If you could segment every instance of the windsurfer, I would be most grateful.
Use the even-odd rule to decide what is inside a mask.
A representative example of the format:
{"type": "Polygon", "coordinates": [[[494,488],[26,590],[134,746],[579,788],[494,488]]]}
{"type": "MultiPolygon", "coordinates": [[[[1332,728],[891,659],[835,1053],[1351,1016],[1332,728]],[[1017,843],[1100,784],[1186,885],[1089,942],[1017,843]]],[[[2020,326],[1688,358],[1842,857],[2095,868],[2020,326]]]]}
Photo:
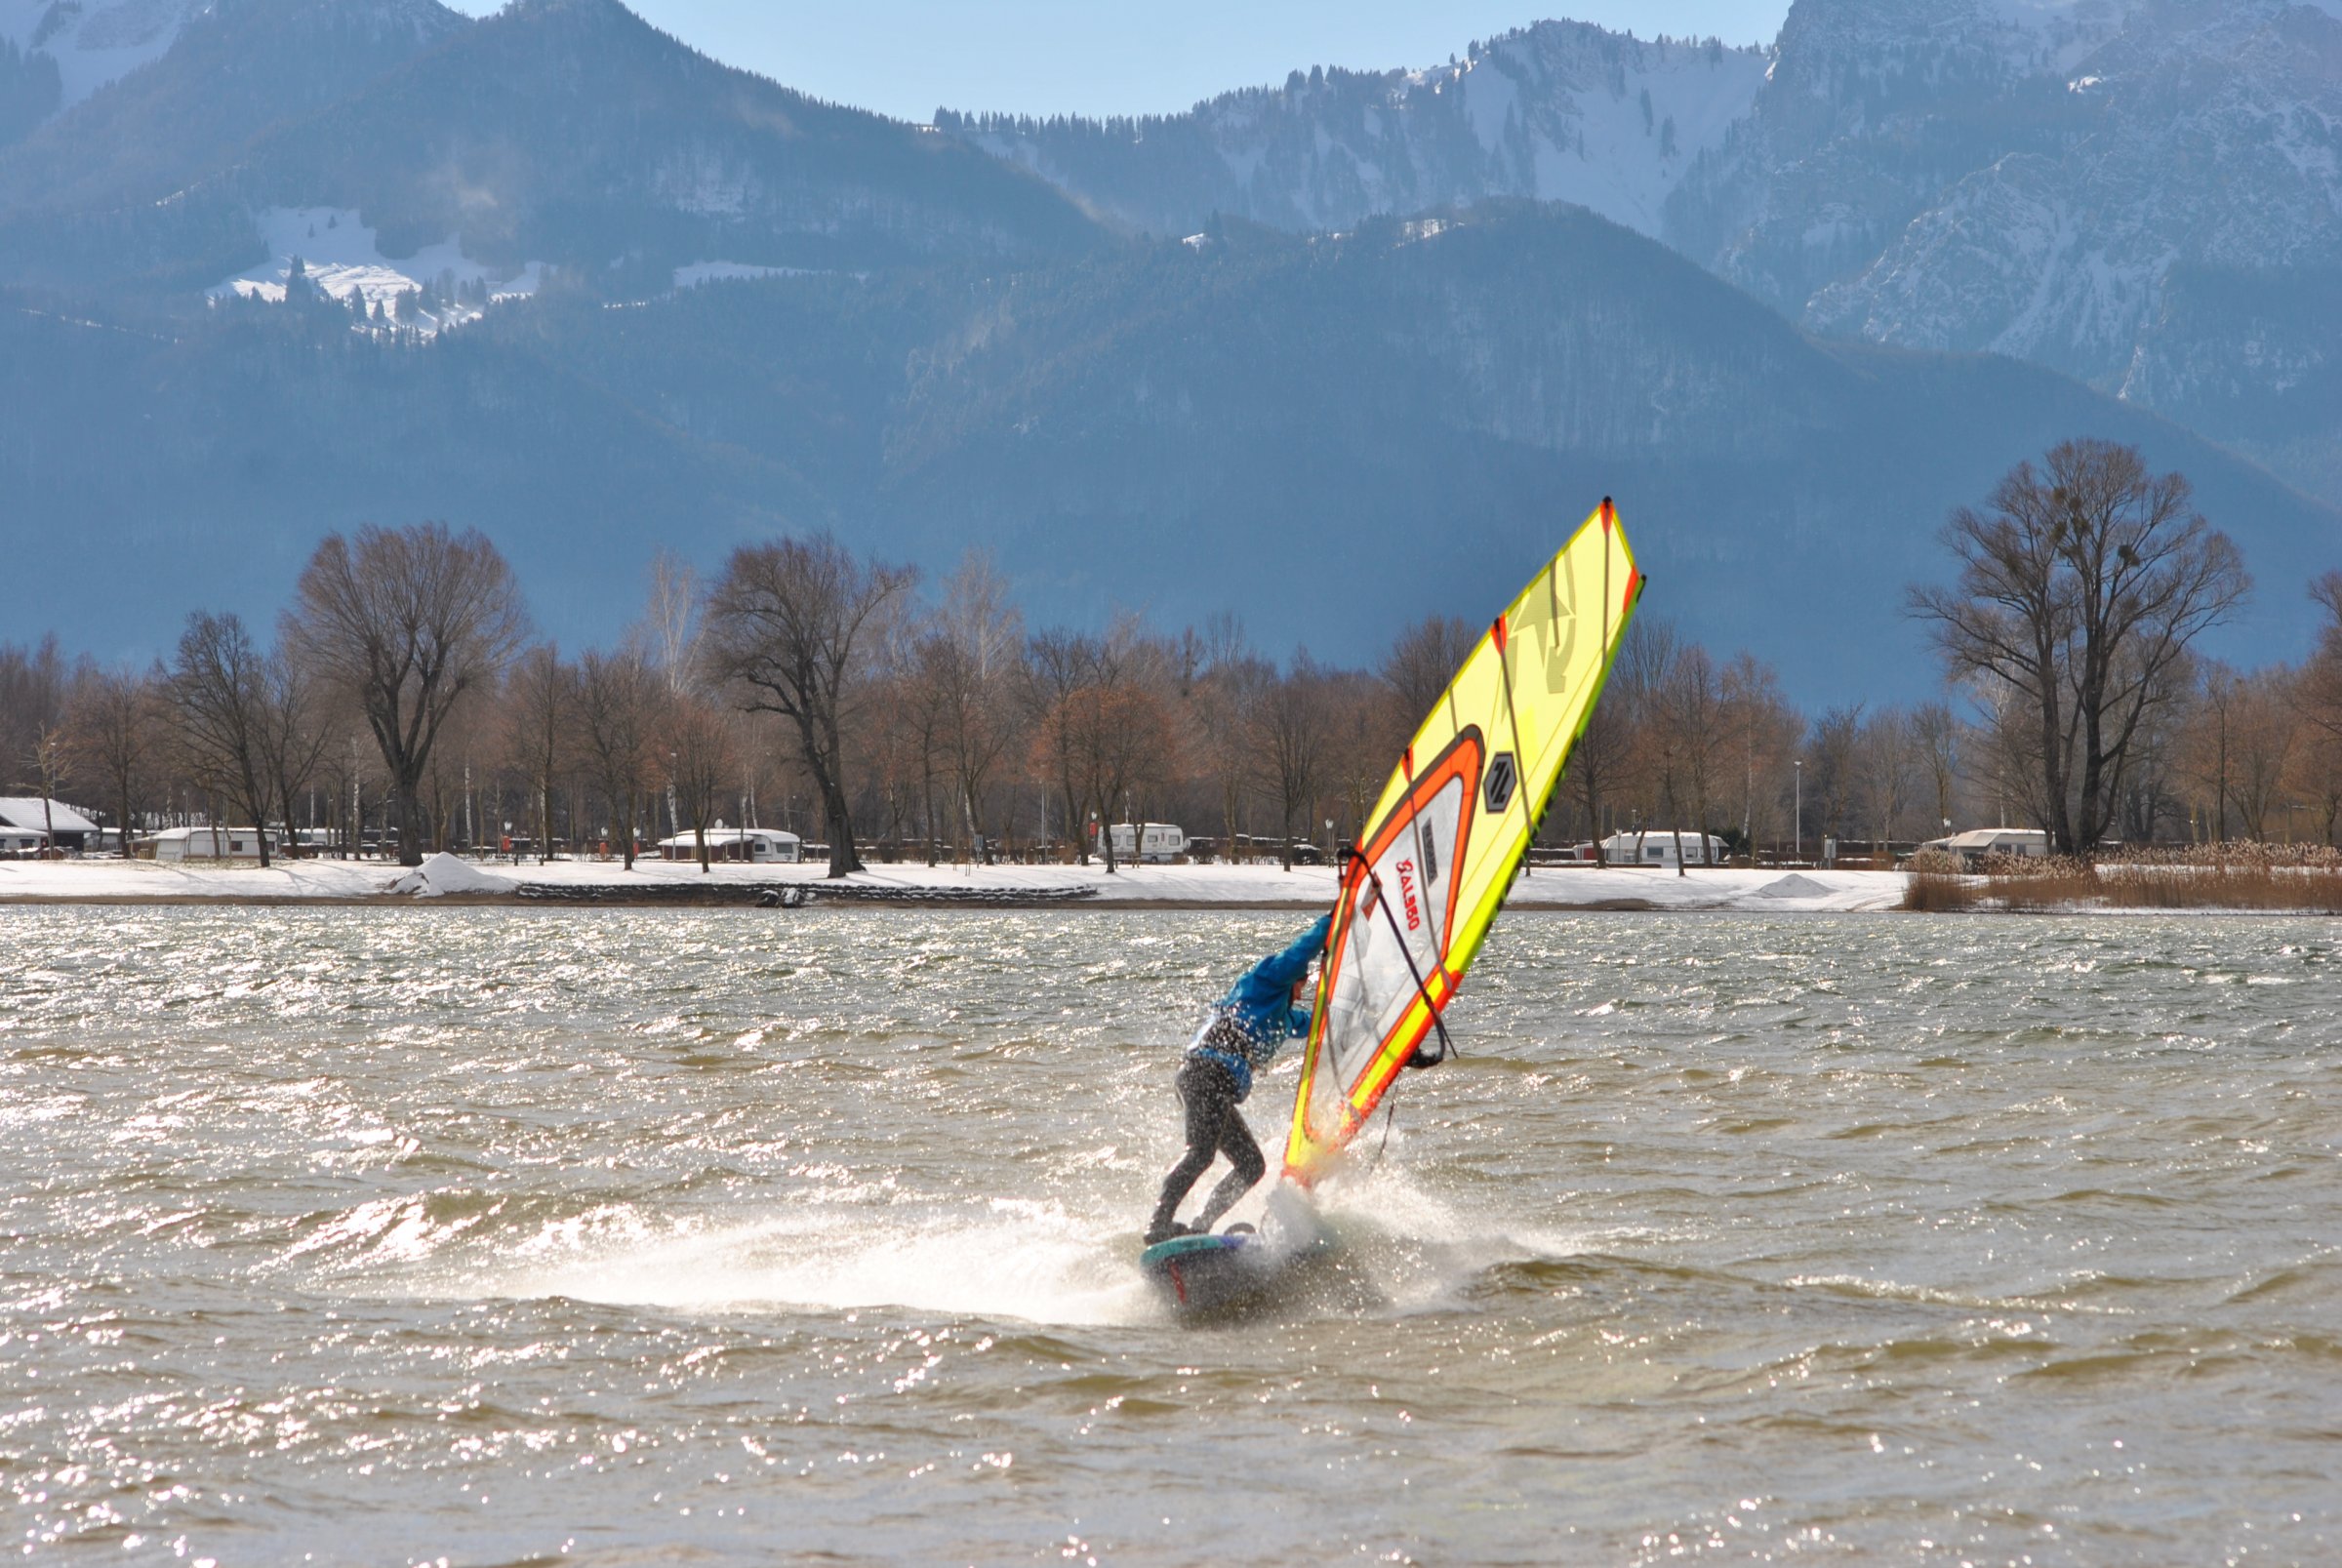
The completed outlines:
{"type": "Polygon", "coordinates": [[[1258,961],[1220,999],[1189,1046],[1174,1084],[1185,1106],[1186,1152],[1165,1178],[1159,1202],[1145,1236],[1150,1245],[1182,1233],[1205,1233],[1265,1175],[1265,1157],[1237,1108],[1249,1094],[1254,1072],[1272,1062],[1286,1039],[1308,1034],[1311,1020],[1301,1000],[1312,963],[1325,947],[1331,917],[1321,917],[1288,946],[1258,961]],[[1193,1224],[1183,1226],[1174,1220],[1179,1205],[1220,1153],[1234,1167],[1215,1187],[1193,1224]]]}

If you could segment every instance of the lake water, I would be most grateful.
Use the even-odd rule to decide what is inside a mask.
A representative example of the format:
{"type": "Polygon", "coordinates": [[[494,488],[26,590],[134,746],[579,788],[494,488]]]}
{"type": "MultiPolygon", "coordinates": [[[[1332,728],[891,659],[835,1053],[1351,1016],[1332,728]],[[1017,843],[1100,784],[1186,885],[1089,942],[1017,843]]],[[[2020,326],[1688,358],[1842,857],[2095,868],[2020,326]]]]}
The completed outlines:
{"type": "MultiPolygon", "coordinates": [[[[1234,1330],[1168,1322],[1134,1271],[1137,1232],[1177,1142],[1170,1077],[1198,1004],[1303,920],[1273,913],[17,908],[0,913],[0,1490],[11,1542],[36,1561],[948,1563],[1897,1561],[1999,1565],[2342,1561],[2342,933],[2336,921],[1510,914],[1452,1015],[1462,1061],[1408,1079],[1385,1148],[1325,1203],[1381,1305],[1309,1307],[1234,1330]]],[[[1247,1106],[1271,1147],[1291,1101],[1286,1067],[1247,1106]]]]}

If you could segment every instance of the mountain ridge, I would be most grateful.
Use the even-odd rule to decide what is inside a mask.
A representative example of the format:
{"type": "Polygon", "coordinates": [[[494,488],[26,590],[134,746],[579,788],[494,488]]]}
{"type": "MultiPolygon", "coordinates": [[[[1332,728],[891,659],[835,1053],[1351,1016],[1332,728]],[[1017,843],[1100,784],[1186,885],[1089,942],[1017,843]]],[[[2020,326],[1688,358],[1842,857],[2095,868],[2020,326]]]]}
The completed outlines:
{"type": "MultiPolygon", "coordinates": [[[[332,304],[224,304],[175,343],[48,322],[0,307],[0,399],[26,416],[0,457],[0,486],[38,504],[11,553],[69,536],[108,562],[172,553],[173,571],[59,585],[49,600],[65,632],[143,619],[156,636],[198,602],[266,613],[323,529],[427,516],[482,526],[511,557],[565,642],[615,634],[654,540],[712,570],[736,543],[827,526],[858,549],[946,572],[972,540],[992,548],[1037,623],[1102,621],[1110,604],[1142,604],[1172,624],[1252,610],[1260,640],[1352,662],[1375,658],[1391,626],[1489,597],[1602,494],[1616,496],[1669,615],[1716,648],[1751,647],[1813,702],[1923,696],[1935,682],[1918,631],[1899,615],[1902,584],[1949,571],[1932,539],[1952,506],[1977,502],[2006,467],[2072,434],[2137,441],[2158,467],[2182,467],[2268,583],[2290,581],[2342,540],[2342,518],[2168,422],[2015,360],[1821,342],[1672,252],[1575,208],[1493,203],[1423,221],[1377,221],[1339,240],[1298,238],[1226,221],[1202,242],[1121,246],[1014,273],[978,267],[720,282],[618,308],[567,283],[420,347],[366,336],[332,304]]],[[[2306,640],[2311,608],[2271,589],[2249,638],[2306,640]]]]}

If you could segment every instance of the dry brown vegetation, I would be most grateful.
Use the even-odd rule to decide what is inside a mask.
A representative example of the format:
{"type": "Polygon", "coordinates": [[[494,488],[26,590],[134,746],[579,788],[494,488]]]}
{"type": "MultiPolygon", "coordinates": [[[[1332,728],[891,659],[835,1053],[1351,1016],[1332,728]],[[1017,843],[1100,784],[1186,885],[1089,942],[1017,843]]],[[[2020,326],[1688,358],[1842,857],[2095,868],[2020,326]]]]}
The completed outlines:
{"type": "Polygon", "coordinates": [[[2101,908],[2145,909],[2224,909],[2342,913],[2342,852],[2323,845],[2267,845],[2248,843],[2126,852],[2120,859],[2094,864],[2080,859],[1993,857],[1978,874],[1963,873],[1954,857],[1924,854],[1913,859],[1902,908],[1931,911],[1961,910],[2039,911],[2101,908]]]}

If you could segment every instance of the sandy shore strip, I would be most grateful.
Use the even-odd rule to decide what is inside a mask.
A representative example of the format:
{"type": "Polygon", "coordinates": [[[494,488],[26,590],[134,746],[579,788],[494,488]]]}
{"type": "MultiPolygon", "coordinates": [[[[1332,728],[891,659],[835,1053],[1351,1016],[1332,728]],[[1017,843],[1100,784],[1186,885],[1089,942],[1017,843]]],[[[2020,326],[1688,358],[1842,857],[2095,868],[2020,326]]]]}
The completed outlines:
{"type": "MultiPolygon", "coordinates": [[[[303,861],[269,867],[164,864],[137,861],[0,862],[0,903],[325,904],[411,905],[419,901],[545,903],[666,904],[705,886],[744,901],[762,889],[797,884],[812,892],[812,907],[971,903],[1067,907],[1324,908],[1333,899],[1337,873],[1329,866],[1186,864],[1122,866],[1110,875],[1103,865],[875,864],[839,885],[828,882],[824,865],[720,865],[704,874],[694,863],[639,862],[630,873],[614,861],[557,861],[547,864],[477,862],[436,856],[418,871],[374,862],[303,861]]],[[[1845,912],[1892,909],[1901,902],[1906,878],[1899,872],[1694,868],[1687,876],[1650,867],[1538,867],[1514,886],[1509,908],[1845,912]]]]}

